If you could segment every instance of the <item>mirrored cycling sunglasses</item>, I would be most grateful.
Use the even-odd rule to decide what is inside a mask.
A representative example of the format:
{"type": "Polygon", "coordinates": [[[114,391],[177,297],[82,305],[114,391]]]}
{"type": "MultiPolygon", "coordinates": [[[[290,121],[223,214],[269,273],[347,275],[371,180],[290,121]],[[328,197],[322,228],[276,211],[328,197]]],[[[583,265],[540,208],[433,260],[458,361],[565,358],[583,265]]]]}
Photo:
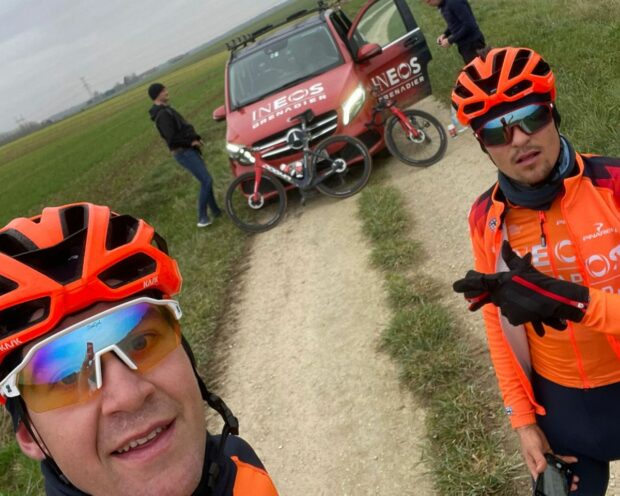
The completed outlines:
{"type": "Polygon", "coordinates": [[[158,300],[146,297],[142,297],[111,308],[68,327],[37,343],[29,349],[19,365],[0,383],[0,394],[6,397],[22,396],[28,408],[40,413],[72,404],[82,403],[92,398],[102,388],[102,373],[101,356],[108,352],[112,352],[131,369],[143,373],[156,365],[181,343],[179,320],[182,314],[180,307],[175,300],[158,300]]]}
{"type": "Polygon", "coordinates": [[[475,131],[475,134],[485,147],[510,144],[512,140],[514,127],[517,126],[526,134],[531,135],[537,132],[551,122],[552,118],[552,108],[550,104],[535,103],[524,106],[495,118],[488,121],[481,127],[475,131]]]}

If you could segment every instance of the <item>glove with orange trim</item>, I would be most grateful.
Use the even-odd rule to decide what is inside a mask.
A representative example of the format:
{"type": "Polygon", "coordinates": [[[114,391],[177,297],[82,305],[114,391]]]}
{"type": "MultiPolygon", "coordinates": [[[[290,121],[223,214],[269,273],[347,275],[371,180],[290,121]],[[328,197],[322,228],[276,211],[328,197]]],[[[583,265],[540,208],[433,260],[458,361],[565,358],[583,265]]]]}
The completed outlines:
{"type": "Polygon", "coordinates": [[[512,325],[520,325],[528,322],[532,323],[537,334],[544,336],[542,323],[559,330],[563,330],[567,327],[566,320],[580,322],[586,312],[589,300],[589,291],[587,287],[548,276],[535,269],[531,263],[531,254],[521,257],[513,251],[508,241],[504,241],[502,248],[502,256],[510,271],[486,274],[471,270],[467,272],[466,277],[453,283],[454,292],[463,293],[470,304],[469,309],[474,312],[489,302],[495,304],[512,325]]]}

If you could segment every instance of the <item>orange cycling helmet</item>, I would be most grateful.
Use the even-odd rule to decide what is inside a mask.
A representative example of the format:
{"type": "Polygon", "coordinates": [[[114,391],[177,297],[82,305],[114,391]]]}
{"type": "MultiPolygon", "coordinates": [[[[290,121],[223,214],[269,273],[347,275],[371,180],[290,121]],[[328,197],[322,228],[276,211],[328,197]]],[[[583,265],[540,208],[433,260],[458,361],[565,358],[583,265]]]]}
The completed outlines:
{"type": "Polygon", "coordinates": [[[492,49],[483,57],[477,57],[464,67],[458,77],[452,93],[452,105],[456,110],[459,121],[464,125],[469,125],[470,121],[486,114],[491,108],[503,103],[515,102],[534,94],[545,94],[548,101],[554,102],[556,97],[555,77],[549,66],[539,54],[528,48],[505,47],[492,49]]]}
{"type": "Polygon", "coordinates": [[[116,215],[108,207],[84,203],[47,208],[34,218],[17,218],[0,230],[0,366],[9,353],[53,330],[65,316],[82,310],[98,302],[120,300],[146,290],[156,290],[168,298],[180,290],[182,280],[175,260],[168,256],[165,240],[145,221],[126,215],[116,215]]]}

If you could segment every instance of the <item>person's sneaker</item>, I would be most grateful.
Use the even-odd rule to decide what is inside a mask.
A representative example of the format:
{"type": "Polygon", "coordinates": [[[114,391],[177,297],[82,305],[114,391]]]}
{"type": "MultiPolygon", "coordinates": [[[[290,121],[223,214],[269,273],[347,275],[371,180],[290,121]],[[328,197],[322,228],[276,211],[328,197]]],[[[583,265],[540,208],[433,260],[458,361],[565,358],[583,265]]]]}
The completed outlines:
{"type": "Polygon", "coordinates": [[[218,210],[217,212],[213,212],[212,215],[216,218],[221,216],[222,214],[222,210],[218,210]]]}
{"type": "Polygon", "coordinates": [[[201,220],[197,223],[197,227],[206,227],[212,224],[213,222],[213,221],[209,219],[204,219],[206,220],[201,220]]]}

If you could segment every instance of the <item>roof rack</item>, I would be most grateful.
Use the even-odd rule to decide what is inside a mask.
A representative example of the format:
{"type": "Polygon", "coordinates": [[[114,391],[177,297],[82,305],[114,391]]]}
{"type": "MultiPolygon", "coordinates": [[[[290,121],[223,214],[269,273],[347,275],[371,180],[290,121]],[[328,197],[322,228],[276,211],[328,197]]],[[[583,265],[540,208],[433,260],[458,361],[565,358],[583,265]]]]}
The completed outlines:
{"type": "Polygon", "coordinates": [[[308,9],[304,9],[293,13],[286,17],[286,19],[275,24],[268,24],[251,33],[245,33],[233,39],[225,44],[227,49],[232,53],[239,49],[244,47],[256,41],[256,38],[268,32],[276,29],[306,15],[316,12],[320,12],[335,7],[340,7],[340,0],[334,0],[331,2],[324,0],[318,0],[316,8],[308,9]]]}

